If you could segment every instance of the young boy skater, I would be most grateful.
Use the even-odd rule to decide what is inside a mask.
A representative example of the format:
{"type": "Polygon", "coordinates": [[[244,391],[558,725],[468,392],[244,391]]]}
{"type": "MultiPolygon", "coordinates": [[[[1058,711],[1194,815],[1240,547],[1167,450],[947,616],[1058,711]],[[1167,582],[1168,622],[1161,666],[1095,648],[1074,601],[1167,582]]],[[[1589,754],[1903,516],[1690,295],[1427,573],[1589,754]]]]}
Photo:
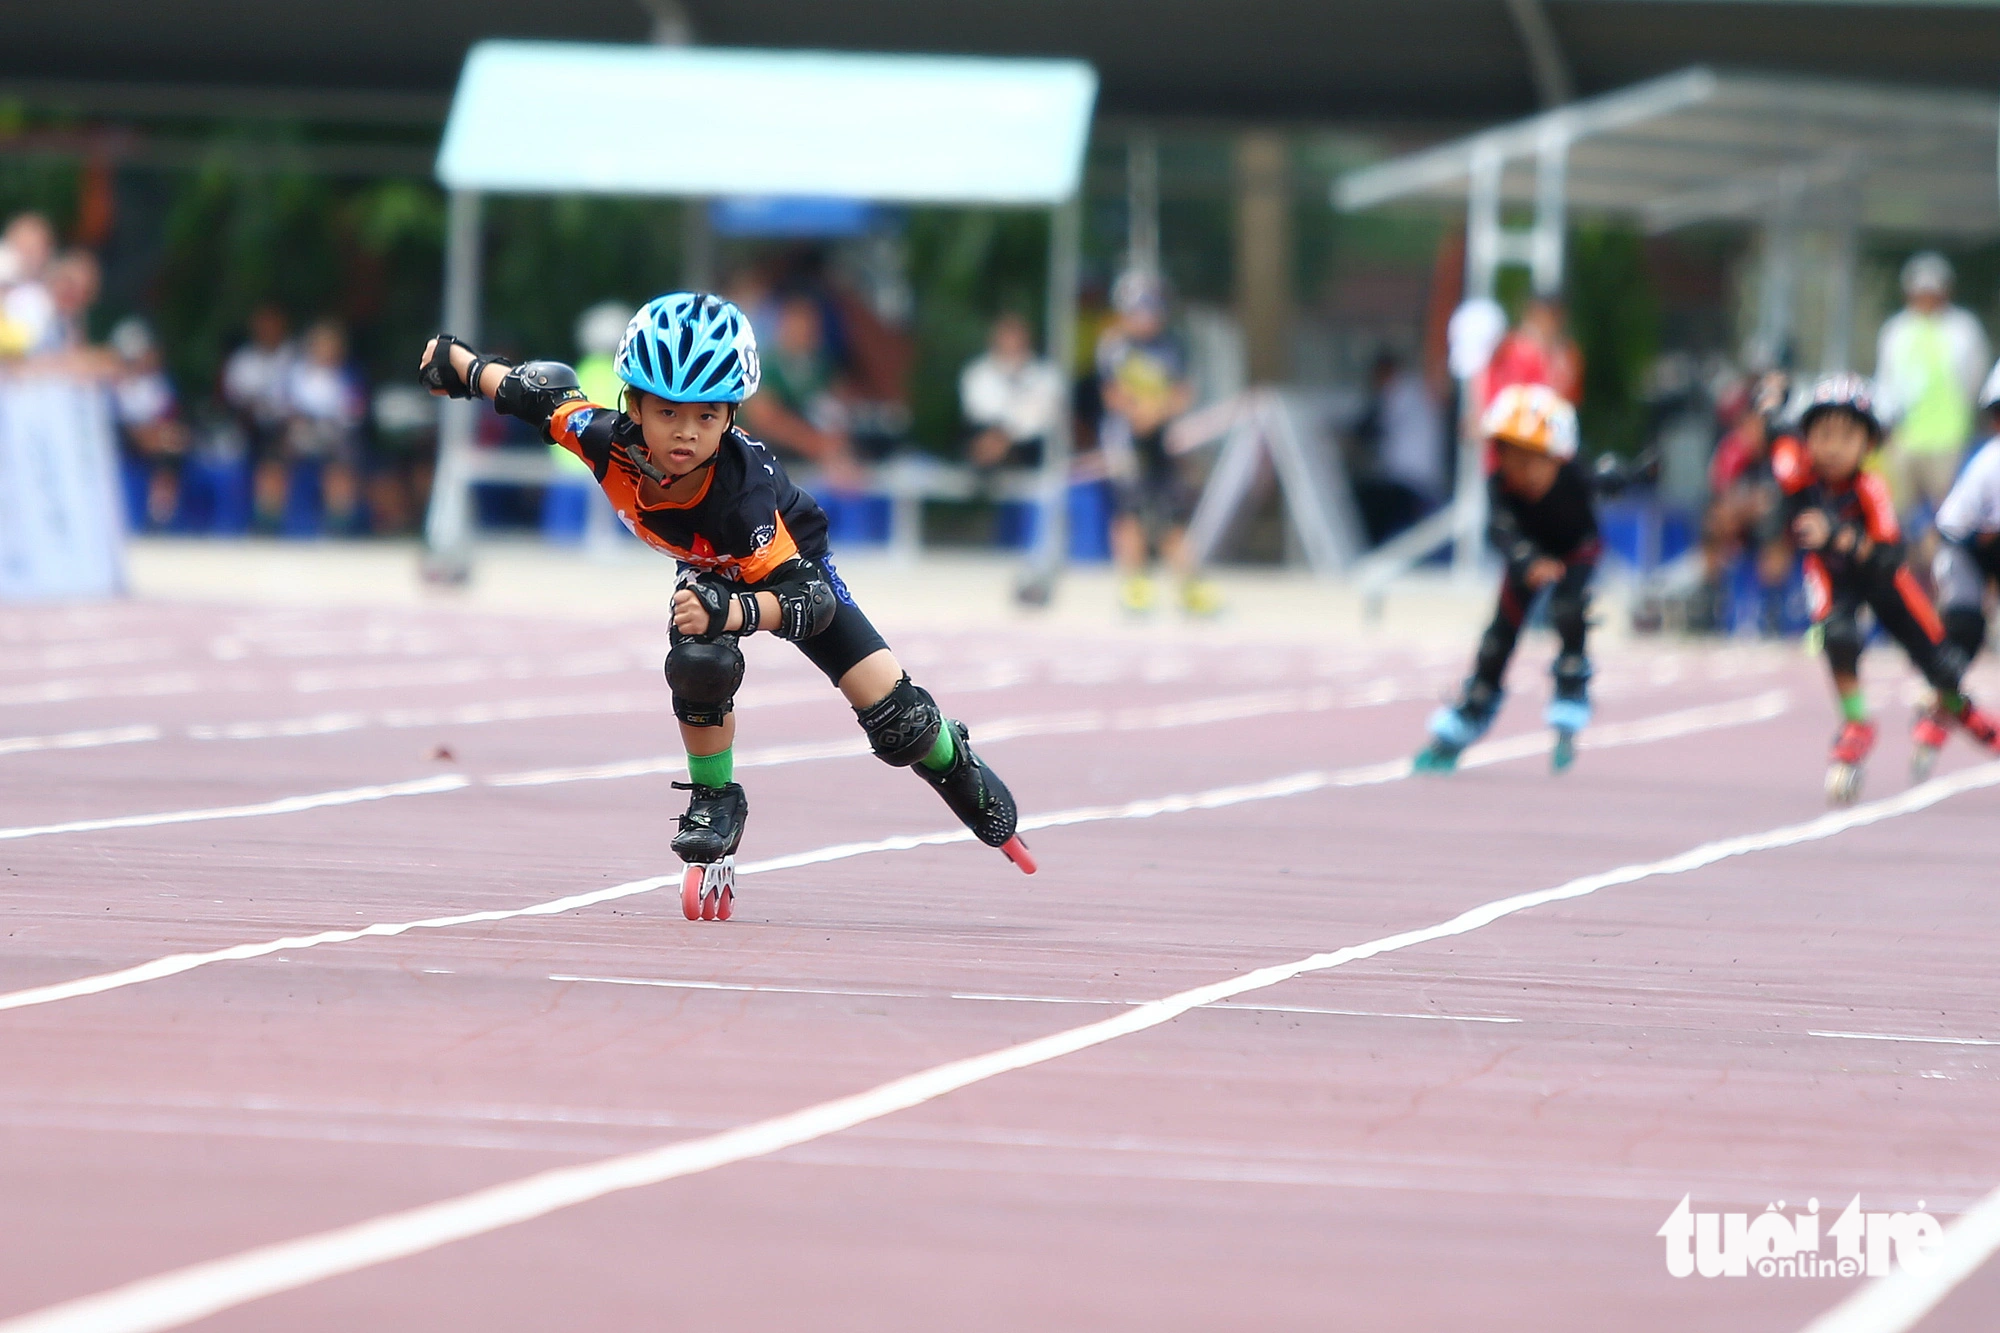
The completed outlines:
{"type": "Polygon", "coordinates": [[[1591,712],[1586,688],[1592,672],[1586,653],[1589,586],[1600,550],[1592,484],[1576,460],[1578,441],[1575,409],[1552,389],[1537,383],[1503,387],[1482,419],[1482,432],[1495,450],[1496,468],[1489,479],[1490,539],[1506,563],[1496,613],[1482,637],[1460,703],[1437,711],[1430,721],[1431,744],[1414,760],[1417,771],[1451,771],[1462,752],[1489,728],[1502,702],[1504,675],[1531,604],[1546,589],[1549,594],[1548,616],[1561,641],[1560,653],[1553,664],[1554,692],[1544,718],[1557,735],[1552,764],[1559,773],[1573,762],[1575,735],[1588,723],[1591,712]]]}
{"type": "Polygon", "coordinates": [[[1884,424],[1871,383],[1859,375],[1839,374],[1819,379],[1798,419],[1797,438],[1781,438],[1773,452],[1773,471],[1785,495],[1783,517],[1804,555],[1806,584],[1844,720],[1835,739],[1826,784],[1828,798],[1839,805],[1853,802],[1860,790],[1863,766],[1876,737],[1858,675],[1864,637],[1858,614],[1865,605],[1937,692],[1939,713],[1991,748],[2000,738],[2000,729],[1961,693],[1960,680],[1969,658],[1948,643],[1931,603],[1903,563],[1905,548],[1887,486],[1880,477],[1862,470],[1868,456],[1883,440],[1884,424]]]}
{"type": "MultiPolygon", "coordinates": [[[[1985,604],[1989,585],[2000,584],[2000,434],[1994,434],[1973,454],[1937,511],[1935,526],[1940,543],[1931,568],[1947,651],[1957,652],[1968,667],[1985,644],[1988,626],[1985,604]]],[[[1913,734],[1912,775],[1917,782],[1926,779],[1946,738],[1950,716],[1934,702],[1920,712],[1913,734]]],[[[2000,364],[1996,364],[1981,392],[1979,404],[1991,429],[2000,432],[2000,364]]]]}
{"type": "Polygon", "coordinates": [[[735,305],[711,294],[677,292],[654,299],[631,320],[615,359],[625,410],[586,400],[570,367],[545,360],[513,366],[442,334],[426,345],[420,379],[434,394],[491,399],[496,411],[526,420],[588,464],[622,519],[643,541],[680,562],[665,670],[688,759],[690,803],[671,846],[686,864],[682,904],[689,919],[728,919],[733,904],[733,859],[743,835],[748,800],[733,778],[734,698],[745,668],[737,638],[763,629],[794,642],[847,698],[877,757],[894,766],[913,767],[981,841],[1002,850],[1028,874],[1036,868],[1016,833],[1017,811],[1008,789],[971,749],[966,726],[942,715],[932,695],[912,682],[851,596],[828,558],[827,520],[813,499],[790,482],[777,458],[735,426],[738,408],[759,387],[759,364],[751,323],[735,305]]]}

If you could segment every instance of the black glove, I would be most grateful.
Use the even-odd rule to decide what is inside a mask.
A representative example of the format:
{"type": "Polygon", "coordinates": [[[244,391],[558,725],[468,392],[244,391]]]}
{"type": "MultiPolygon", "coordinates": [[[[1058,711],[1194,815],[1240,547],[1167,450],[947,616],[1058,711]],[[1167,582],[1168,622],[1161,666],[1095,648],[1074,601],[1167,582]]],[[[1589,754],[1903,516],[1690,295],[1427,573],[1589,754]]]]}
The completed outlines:
{"type": "MultiPolygon", "coordinates": [[[[712,638],[726,632],[729,607],[737,598],[723,582],[711,575],[703,574],[683,578],[682,587],[691,592],[709,615],[706,626],[698,637],[712,638]]],[[[747,618],[742,632],[748,632],[755,627],[747,618]]]]}
{"type": "Polygon", "coordinates": [[[467,381],[459,375],[451,356],[452,348],[463,347],[472,352],[468,345],[448,334],[440,334],[435,337],[432,353],[420,370],[419,381],[422,386],[432,392],[443,392],[452,399],[467,399],[475,396],[467,381]]]}

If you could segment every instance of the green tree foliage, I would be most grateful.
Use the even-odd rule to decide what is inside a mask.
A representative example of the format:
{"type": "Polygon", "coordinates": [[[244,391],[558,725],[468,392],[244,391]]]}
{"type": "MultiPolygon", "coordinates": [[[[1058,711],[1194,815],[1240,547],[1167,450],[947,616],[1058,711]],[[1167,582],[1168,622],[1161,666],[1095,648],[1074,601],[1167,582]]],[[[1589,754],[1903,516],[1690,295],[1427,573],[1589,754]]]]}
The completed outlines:
{"type": "Polygon", "coordinates": [[[1581,349],[1585,364],[1583,400],[1579,408],[1579,425],[1585,448],[1594,453],[1632,454],[1642,446],[1646,423],[1645,376],[1659,353],[1660,309],[1657,291],[1647,269],[1640,235],[1629,228],[1595,224],[1573,228],[1569,238],[1568,311],[1571,330],[1581,349]]]}
{"type": "Polygon", "coordinates": [[[911,383],[912,433],[923,447],[939,454],[956,454],[963,429],[956,392],[960,369],[983,349],[989,323],[1003,309],[1023,313],[1038,331],[1042,328],[1047,268],[1048,222],[1043,212],[917,208],[908,215],[906,233],[908,273],[915,295],[914,330],[916,357],[911,383]]]}

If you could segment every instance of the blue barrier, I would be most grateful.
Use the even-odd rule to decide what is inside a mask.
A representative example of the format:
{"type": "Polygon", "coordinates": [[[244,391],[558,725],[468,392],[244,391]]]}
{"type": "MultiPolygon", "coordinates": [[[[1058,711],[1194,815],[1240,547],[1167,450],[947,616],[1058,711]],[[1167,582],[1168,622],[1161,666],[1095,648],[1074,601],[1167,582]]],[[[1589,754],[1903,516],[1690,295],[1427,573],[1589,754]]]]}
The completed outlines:
{"type": "MultiPolygon", "coordinates": [[[[1067,495],[1068,560],[1085,563],[1109,561],[1111,555],[1109,529],[1112,512],[1112,486],[1107,480],[1072,482],[1067,495]]],[[[1039,531],[1040,507],[1029,501],[1007,501],[1000,504],[996,536],[998,545],[1005,549],[1028,549],[1034,545],[1039,531]]]]}
{"type": "Polygon", "coordinates": [[[1693,515],[1683,509],[1661,505],[1650,499],[1607,500],[1599,505],[1598,513],[1600,532],[1605,548],[1642,572],[1648,573],[1686,553],[1692,546],[1696,529],[1693,515]]]}

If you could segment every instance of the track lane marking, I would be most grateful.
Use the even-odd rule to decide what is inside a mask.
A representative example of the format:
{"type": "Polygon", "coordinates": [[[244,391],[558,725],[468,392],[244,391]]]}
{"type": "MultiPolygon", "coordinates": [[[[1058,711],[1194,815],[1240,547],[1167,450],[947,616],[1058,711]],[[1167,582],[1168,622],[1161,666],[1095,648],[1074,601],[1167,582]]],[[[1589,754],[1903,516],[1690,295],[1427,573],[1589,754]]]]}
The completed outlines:
{"type": "Polygon", "coordinates": [[[68,732],[43,736],[28,736],[0,738],[0,756],[43,751],[95,748],[111,745],[146,742],[160,739],[163,734],[159,727],[148,724],[68,732]]]}
{"type": "Polygon", "coordinates": [[[444,775],[399,783],[382,784],[281,798],[259,803],[73,821],[0,829],[0,840],[14,840],[49,835],[171,825],[286,814],[399,797],[429,795],[461,790],[472,785],[471,780],[459,775],[444,775]]]}
{"type": "MultiPolygon", "coordinates": [[[[893,1079],[868,1090],[714,1134],[535,1174],[444,1200],[169,1271],[1,1322],[0,1333],[157,1333],[260,1299],[511,1227],[614,1194],[775,1154],[929,1102],[963,1088],[1157,1027],[1190,1011],[1295,978],[1481,929],[1516,914],[1657,876],[1682,875],[1727,859],[1800,845],[1926,809],[1954,795],[2000,784],[2000,762],[1924,783],[1897,796],[1769,830],[1711,841],[1670,857],[1624,866],[1480,905],[1439,923],[1248,972],[1147,1002],[1098,1021],[893,1079]]],[[[2000,1244],[2000,1194],[1973,1208],[1946,1236],[1944,1270],[1958,1277],[1916,1285],[1884,1279],[1873,1302],[1915,1321],[2000,1244]]],[[[1889,1333],[1907,1326],[1864,1315],[1845,1317],[1837,1310],[1806,1333],[1889,1333]]]]}
{"type": "Polygon", "coordinates": [[[2000,1040],[1979,1038],[1966,1038],[1811,1030],[1808,1034],[1816,1037],[1879,1041],[1976,1046],[2000,1046],[2000,1040]]]}
{"type": "MultiPolygon", "coordinates": [[[[0,1012],[82,997],[178,975],[207,965],[368,938],[387,938],[422,929],[440,929],[559,914],[657,890],[680,882],[679,871],[516,908],[494,909],[399,923],[385,923],[171,955],[106,973],[0,994],[0,1012]]],[[[1140,819],[1302,794],[1323,789],[1376,785],[1412,777],[1412,761],[1402,759],[1335,771],[1313,770],[1261,782],[1111,805],[1092,806],[1022,818],[1023,832],[1111,820],[1140,819]]],[[[1784,712],[1787,696],[1780,690],[1729,704],[1711,705],[1603,727],[1590,748],[1616,748],[1774,718],[1784,712]]],[[[791,869],[872,854],[973,841],[971,832],[961,829],[834,845],[738,865],[738,877],[791,869]]],[[[1549,737],[1536,734],[1476,746],[1466,752],[1460,767],[1475,768],[1548,752],[1549,737]]],[[[220,818],[215,812],[184,812],[220,818]]]]}
{"type": "MultiPolygon", "coordinates": [[[[547,980],[560,983],[579,983],[739,993],[762,993],[843,998],[879,998],[1114,1007],[1131,1007],[1149,1003],[1143,1000],[1084,997],[1070,997],[970,992],[926,992],[789,986],[760,984],[562,974],[550,974],[547,980]]],[[[1521,1018],[1434,1013],[1367,1011],[1298,1006],[1220,1004],[1205,1007],[1212,1012],[1243,1012],[1512,1024],[1523,1022],[1521,1018]]]]}
{"type": "MultiPolygon", "coordinates": [[[[1900,1268],[1888,1275],[1872,1279],[1835,1307],[1813,1320],[1800,1333],[1906,1333],[2000,1249],[2000,1189],[1995,1189],[1945,1227],[1941,1243],[1929,1254],[1934,1266],[1922,1273],[1900,1268]]],[[[12,1333],[2,1323],[0,1333],[12,1333]]]]}

